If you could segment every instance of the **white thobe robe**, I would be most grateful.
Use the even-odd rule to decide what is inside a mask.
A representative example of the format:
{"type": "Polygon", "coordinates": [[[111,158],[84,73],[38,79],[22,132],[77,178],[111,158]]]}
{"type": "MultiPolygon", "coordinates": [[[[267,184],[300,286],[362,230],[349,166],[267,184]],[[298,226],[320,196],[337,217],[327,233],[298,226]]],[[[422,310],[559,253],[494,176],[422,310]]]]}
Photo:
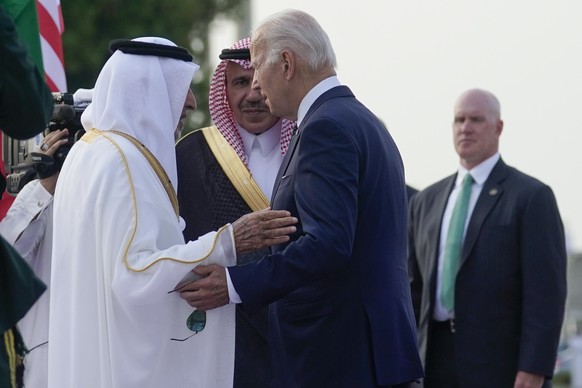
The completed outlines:
{"type": "Polygon", "coordinates": [[[206,234],[195,241],[184,244],[180,225],[167,193],[153,169],[136,147],[124,138],[110,133],[105,136],[99,136],[92,142],[78,141],[68,155],[58,180],[55,196],[52,282],[49,343],[49,388],[133,388],[232,387],[234,360],[234,304],[208,311],[205,329],[183,343],[170,338],[186,338],[192,333],[186,326],[187,318],[193,310],[176,292],[169,293],[183,277],[198,264],[218,263],[224,266],[235,264],[235,248],[231,226],[206,234]]]}

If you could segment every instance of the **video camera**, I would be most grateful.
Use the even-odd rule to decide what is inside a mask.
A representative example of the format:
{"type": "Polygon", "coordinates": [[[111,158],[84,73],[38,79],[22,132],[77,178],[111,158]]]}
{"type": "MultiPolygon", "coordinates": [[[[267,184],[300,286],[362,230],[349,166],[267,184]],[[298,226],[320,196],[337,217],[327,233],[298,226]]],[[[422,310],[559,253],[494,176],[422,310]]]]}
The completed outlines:
{"type": "Polygon", "coordinates": [[[85,131],[80,120],[81,116],[89,102],[75,103],[72,93],[53,93],[53,99],[54,105],[53,114],[44,132],[31,139],[25,140],[19,140],[11,138],[3,134],[3,144],[2,157],[7,173],[7,192],[12,195],[17,195],[24,186],[35,178],[46,178],[60,171],[64,161],[74,143],[81,138],[85,131]],[[67,143],[58,148],[53,157],[48,156],[36,151],[48,133],[65,128],[68,129],[67,143]]]}

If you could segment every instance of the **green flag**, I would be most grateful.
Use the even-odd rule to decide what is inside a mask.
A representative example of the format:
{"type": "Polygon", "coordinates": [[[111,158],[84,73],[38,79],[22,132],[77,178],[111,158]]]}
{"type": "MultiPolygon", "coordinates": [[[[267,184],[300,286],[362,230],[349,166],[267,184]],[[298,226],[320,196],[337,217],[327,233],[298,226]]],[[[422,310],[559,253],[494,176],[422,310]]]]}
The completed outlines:
{"type": "Polygon", "coordinates": [[[7,13],[13,20],[18,32],[20,39],[26,43],[28,47],[30,55],[39,70],[40,74],[44,74],[42,55],[40,43],[39,28],[36,4],[36,0],[0,0],[0,5],[3,5],[7,13]]]}

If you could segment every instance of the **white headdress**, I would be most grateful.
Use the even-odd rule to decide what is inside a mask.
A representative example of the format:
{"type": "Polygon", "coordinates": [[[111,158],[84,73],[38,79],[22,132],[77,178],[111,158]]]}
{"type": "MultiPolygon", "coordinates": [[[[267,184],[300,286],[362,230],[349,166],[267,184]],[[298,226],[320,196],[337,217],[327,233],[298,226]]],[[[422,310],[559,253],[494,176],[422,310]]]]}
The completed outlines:
{"type": "Polygon", "coordinates": [[[191,57],[185,49],[177,47],[174,43],[166,39],[157,37],[145,37],[126,41],[113,41],[111,47],[116,50],[105,64],[96,81],[91,104],[87,107],[81,118],[82,124],[87,131],[93,128],[104,131],[113,130],[125,133],[137,139],[158,159],[175,188],[177,180],[174,133],[179,121],[192,78],[199,66],[191,61],[191,57]]]}

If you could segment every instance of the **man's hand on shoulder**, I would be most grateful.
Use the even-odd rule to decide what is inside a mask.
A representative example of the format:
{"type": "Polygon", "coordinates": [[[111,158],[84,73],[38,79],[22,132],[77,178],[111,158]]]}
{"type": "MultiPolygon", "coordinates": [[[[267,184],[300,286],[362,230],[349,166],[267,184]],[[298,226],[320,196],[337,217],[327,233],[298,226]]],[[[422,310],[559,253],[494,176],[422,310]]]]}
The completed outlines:
{"type": "Polygon", "coordinates": [[[290,240],[289,235],[296,231],[296,227],[292,226],[298,222],[297,218],[291,216],[290,212],[283,210],[271,210],[268,208],[247,214],[241,217],[232,224],[237,254],[245,253],[260,249],[274,245],[282,244],[290,240]]]}

